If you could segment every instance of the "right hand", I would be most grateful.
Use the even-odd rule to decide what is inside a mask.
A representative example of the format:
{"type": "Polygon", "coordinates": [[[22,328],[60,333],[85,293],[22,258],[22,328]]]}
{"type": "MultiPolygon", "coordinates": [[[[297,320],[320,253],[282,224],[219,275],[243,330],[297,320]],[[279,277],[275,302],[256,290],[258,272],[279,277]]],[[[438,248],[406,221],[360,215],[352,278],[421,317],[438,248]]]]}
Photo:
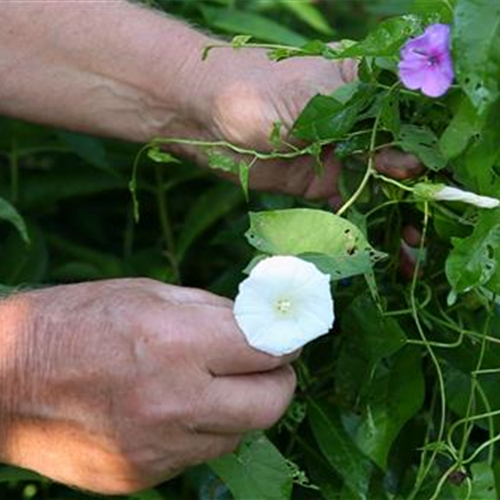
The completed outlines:
{"type": "Polygon", "coordinates": [[[1,345],[0,360],[0,461],[31,469],[58,481],[103,494],[126,494],[156,485],[178,473],[184,468],[234,450],[244,432],[271,427],[287,408],[295,389],[295,375],[289,364],[295,355],[280,358],[261,353],[249,347],[234,321],[231,301],[200,290],[165,285],[148,279],[123,279],[56,287],[17,295],[0,303],[1,345]]]}

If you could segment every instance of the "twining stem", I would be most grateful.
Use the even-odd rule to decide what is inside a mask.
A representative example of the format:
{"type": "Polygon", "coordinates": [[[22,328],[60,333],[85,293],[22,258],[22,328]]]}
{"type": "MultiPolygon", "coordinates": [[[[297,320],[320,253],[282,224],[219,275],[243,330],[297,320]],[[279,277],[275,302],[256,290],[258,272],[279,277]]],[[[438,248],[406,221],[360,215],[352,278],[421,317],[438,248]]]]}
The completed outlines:
{"type": "Polygon", "coordinates": [[[176,256],[175,244],[175,240],[170,220],[164,186],[163,169],[161,165],[155,163],[156,194],[158,213],[162,235],[166,245],[166,254],[175,274],[175,281],[178,282],[180,274],[179,268],[176,256]]]}
{"type": "MultiPolygon", "coordinates": [[[[442,442],[446,423],[446,400],[444,379],[443,374],[436,355],[427,338],[420,322],[415,293],[420,269],[421,261],[420,256],[424,250],[429,218],[429,202],[424,202],[424,219],[418,257],[416,261],[410,291],[410,305],[412,309],[414,322],[422,341],[428,352],[435,367],[437,375],[440,401],[440,420],[437,438],[437,442],[442,442]]],[[[434,462],[439,451],[436,447],[432,452],[428,462],[425,466],[422,458],[415,484],[407,500],[414,500],[420,489],[434,462]]]]}
{"type": "MultiPolygon", "coordinates": [[[[226,141],[211,141],[195,140],[179,138],[155,138],[149,143],[148,147],[153,147],[168,144],[190,145],[192,146],[210,148],[225,148],[239,154],[252,156],[259,160],[286,159],[293,159],[311,152],[311,148],[307,147],[303,149],[295,149],[290,152],[282,152],[274,151],[270,153],[265,153],[254,150],[241,147],[226,141]]],[[[324,141],[325,144],[331,141],[324,141]]]]}
{"type": "Polygon", "coordinates": [[[16,203],[18,199],[19,189],[19,157],[18,152],[17,143],[15,139],[13,139],[9,156],[11,177],[11,199],[12,203],[16,203]]]}
{"type": "MultiPolygon", "coordinates": [[[[470,435],[473,429],[473,425],[471,421],[471,414],[475,400],[476,391],[479,384],[477,377],[473,372],[471,375],[471,386],[467,408],[466,416],[463,420],[464,424],[469,424],[464,430],[462,441],[459,451],[459,459],[462,463],[470,435]]],[[[482,337],[480,353],[477,361],[475,370],[477,371],[481,369],[486,351],[486,345],[487,343],[486,338],[490,329],[492,314],[492,307],[490,306],[487,312],[487,317],[485,321],[482,337]]],[[[493,296],[492,303],[494,304],[495,300],[495,296],[493,296]]]]}
{"type": "Polygon", "coordinates": [[[361,182],[356,190],[352,195],[337,212],[338,217],[342,215],[354,204],[363,192],[369,182],[370,178],[374,175],[376,171],[374,166],[375,162],[375,152],[377,132],[380,119],[381,113],[377,114],[371,134],[370,143],[370,147],[368,155],[367,169],[361,182]]]}
{"type": "Polygon", "coordinates": [[[145,144],[139,151],[136,155],[135,159],[133,164],[131,177],[128,186],[131,194],[133,207],[133,214],[135,222],[138,223],[140,218],[138,197],[137,196],[137,184],[138,168],[143,154],[150,148],[150,144],[145,144]]]}
{"type": "Polygon", "coordinates": [[[395,186],[402,190],[409,192],[413,192],[414,191],[411,187],[404,184],[396,180],[389,177],[387,177],[375,171],[372,175],[376,179],[395,186]]]}

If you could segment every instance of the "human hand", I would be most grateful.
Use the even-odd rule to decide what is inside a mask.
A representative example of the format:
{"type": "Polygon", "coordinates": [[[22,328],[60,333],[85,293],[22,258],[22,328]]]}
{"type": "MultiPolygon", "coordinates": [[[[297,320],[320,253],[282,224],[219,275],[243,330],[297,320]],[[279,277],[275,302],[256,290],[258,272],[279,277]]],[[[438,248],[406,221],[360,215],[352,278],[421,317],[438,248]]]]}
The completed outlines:
{"type": "Polygon", "coordinates": [[[295,375],[289,364],[295,355],[278,358],[261,353],[249,347],[234,322],[231,301],[200,290],[176,287],[145,279],[124,279],[55,287],[14,296],[0,304],[0,318],[3,354],[0,365],[2,388],[0,395],[0,461],[32,469],[58,481],[103,494],[125,494],[155,485],[173,476],[186,467],[232,451],[244,432],[272,426],[286,409],[295,388],[295,375]]]}
{"type": "MultiPolygon", "coordinates": [[[[205,107],[205,113],[200,113],[206,129],[197,133],[210,141],[223,139],[246,148],[267,151],[272,147],[269,141],[274,122],[281,122],[283,139],[291,141],[289,134],[293,124],[309,100],[316,94],[330,94],[339,87],[357,79],[357,67],[354,60],[329,61],[319,57],[297,58],[276,62],[270,61],[263,49],[215,49],[199,67],[199,78],[204,82],[203,91],[199,91],[196,99],[200,99],[200,107],[205,107]]],[[[277,191],[309,198],[330,198],[338,195],[337,184],[341,163],[335,158],[334,151],[330,150],[324,159],[325,170],[322,176],[316,176],[313,161],[309,155],[292,160],[274,160],[256,163],[250,170],[250,186],[255,189],[277,191]]],[[[375,158],[376,168],[388,175],[398,178],[404,178],[420,173],[422,166],[414,156],[394,150],[385,150],[375,158]]],[[[203,156],[198,156],[196,160],[201,161],[203,156]]]]}

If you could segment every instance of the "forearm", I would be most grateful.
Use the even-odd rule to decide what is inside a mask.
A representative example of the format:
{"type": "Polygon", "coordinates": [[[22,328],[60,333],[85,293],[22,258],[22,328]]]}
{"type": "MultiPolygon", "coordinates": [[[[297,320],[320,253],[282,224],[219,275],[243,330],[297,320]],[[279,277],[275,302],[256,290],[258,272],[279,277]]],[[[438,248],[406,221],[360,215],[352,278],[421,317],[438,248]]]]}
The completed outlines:
{"type": "Polygon", "coordinates": [[[208,39],[182,23],[124,1],[93,3],[44,0],[36,2],[3,1],[0,6],[0,73],[0,113],[33,121],[98,135],[112,136],[133,141],[146,141],[161,131],[174,136],[187,136],[200,120],[196,97],[203,77],[197,67],[201,64],[201,52],[208,39]]]}

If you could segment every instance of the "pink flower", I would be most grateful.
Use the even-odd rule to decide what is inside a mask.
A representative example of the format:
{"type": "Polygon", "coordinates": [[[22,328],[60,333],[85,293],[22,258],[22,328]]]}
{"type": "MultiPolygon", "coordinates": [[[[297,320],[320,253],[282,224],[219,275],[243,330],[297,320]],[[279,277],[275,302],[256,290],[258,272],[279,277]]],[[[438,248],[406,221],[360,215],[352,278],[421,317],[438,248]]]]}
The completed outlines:
{"type": "Polygon", "coordinates": [[[439,97],[445,94],[451,85],[454,77],[450,48],[450,26],[445,24],[433,24],[426,29],[423,35],[408,41],[401,50],[401,59],[398,66],[400,79],[406,88],[413,90],[420,89],[426,95],[430,97],[439,97]]]}

